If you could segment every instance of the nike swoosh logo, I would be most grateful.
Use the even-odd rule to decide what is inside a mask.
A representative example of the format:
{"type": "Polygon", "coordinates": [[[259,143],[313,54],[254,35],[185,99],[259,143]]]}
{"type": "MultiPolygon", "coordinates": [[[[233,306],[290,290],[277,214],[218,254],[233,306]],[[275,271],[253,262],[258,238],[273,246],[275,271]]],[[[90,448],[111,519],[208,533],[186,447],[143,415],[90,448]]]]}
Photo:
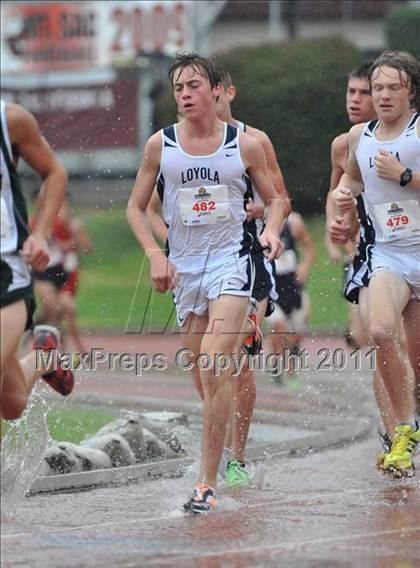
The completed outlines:
{"type": "Polygon", "coordinates": [[[233,154],[225,154],[226,157],[230,157],[235,155],[235,153],[231,153],[233,154]]]}

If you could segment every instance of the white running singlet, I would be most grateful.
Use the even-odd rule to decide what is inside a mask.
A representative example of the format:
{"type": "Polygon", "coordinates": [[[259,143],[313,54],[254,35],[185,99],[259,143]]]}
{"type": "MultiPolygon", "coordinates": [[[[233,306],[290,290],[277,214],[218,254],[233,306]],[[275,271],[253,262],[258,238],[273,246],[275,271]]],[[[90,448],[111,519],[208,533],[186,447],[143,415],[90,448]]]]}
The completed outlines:
{"type": "Polygon", "coordinates": [[[375,244],[380,247],[384,245],[391,245],[396,250],[409,252],[418,249],[420,245],[420,190],[407,186],[401,187],[398,182],[379,178],[374,165],[374,159],[380,150],[386,150],[394,156],[405,166],[415,171],[420,171],[420,141],[417,131],[420,113],[416,113],[411,118],[405,129],[397,138],[387,141],[378,140],[375,135],[378,121],[372,121],[366,124],[360,139],[356,154],[364,185],[364,201],[375,231],[375,244]]]}
{"type": "Polygon", "coordinates": [[[7,122],[5,101],[0,102],[0,135],[1,141],[0,164],[0,201],[1,213],[0,226],[1,236],[0,241],[1,245],[2,287],[2,305],[10,304],[11,296],[17,291],[29,287],[31,283],[31,274],[29,266],[19,254],[19,250],[29,234],[27,219],[26,205],[19,181],[19,177],[13,163],[13,156],[7,122]]]}
{"type": "Polygon", "coordinates": [[[244,252],[244,232],[243,223],[245,219],[244,198],[247,188],[245,180],[246,175],[240,152],[239,137],[241,130],[225,123],[222,143],[212,155],[198,156],[187,154],[180,145],[177,134],[177,125],[173,125],[162,130],[162,149],[160,171],[157,180],[157,189],[163,205],[163,215],[168,228],[169,258],[179,272],[186,273],[199,271],[206,267],[219,266],[229,258],[239,258],[244,252]]]}

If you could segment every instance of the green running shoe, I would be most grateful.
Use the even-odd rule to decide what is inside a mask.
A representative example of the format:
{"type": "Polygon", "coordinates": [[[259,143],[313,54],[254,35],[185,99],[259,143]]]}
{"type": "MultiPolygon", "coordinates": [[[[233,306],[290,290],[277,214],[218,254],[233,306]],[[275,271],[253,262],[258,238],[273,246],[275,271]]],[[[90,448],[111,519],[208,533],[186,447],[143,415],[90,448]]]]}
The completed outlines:
{"type": "Polygon", "coordinates": [[[243,462],[236,460],[230,460],[227,464],[226,476],[226,480],[227,486],[231,488],[242,487],[248,485],[250,480],[249,475],[245,468],[245,464],[243,462]]]}

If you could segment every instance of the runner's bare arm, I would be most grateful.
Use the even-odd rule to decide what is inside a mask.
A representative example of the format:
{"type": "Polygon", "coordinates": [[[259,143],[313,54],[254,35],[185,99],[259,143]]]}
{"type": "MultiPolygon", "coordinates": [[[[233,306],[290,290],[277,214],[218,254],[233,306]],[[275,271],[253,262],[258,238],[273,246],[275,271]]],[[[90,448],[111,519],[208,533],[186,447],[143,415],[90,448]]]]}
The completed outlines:
{"type": "Polygon", "coordinates": [[[333,217],[337,212],[335,209],[335,205],[331,195],[334,189],[337,187],[344,172],[344,167],[346,162],[348,149],[348,134],[344,133],[333,140],[331,147],[331,169],[329,190],[327,195],[326,208],[326,215],[327,221],[333,217]]]}
{"type": "MultiPolygon", "coordinates": [[[[405,187],[420,189],[420,171],[413,171],[412,174],[412,178],[411,182],[405,187]]],[[[418,121],[417,124],[417,136],[419,140],[420,138],[420,121],[418,121]]]]}
{"type": "Polygon", "coordinates": [[[150,262],[152,280],[157,291],[164,292],[175,287],[176,274],[174,268],[159,247],[154,238],[148,222],[146,210],[156,183],[160,165],[161,149],[161,135],[158,131],[149,139],[145,147],[142,162],[137,175],[134,187],[127,206],[127,219],[138,241],[144,250],[150,262]]]}
{"type": "Polygon", "coordinates": [[[155,252],[160,250],[153,236],[148,223],[146,211],[154,188],[159,171],[161,151],[161,137],[160,133],[155,133],[148,141],[145,145],[143,159],[137,174],[135,184],[128,202],[127,209],[127,215],[128,221],[137,239],[143,248],[150,261],[155,252]]]}
{"type": "Polygon", "coordinates": [[[153,191],[152,195],[146,210],[150,226],[154,235],[163,243],[165,243],[167,238],[168,231],[166,226],[162,218],[161,213],[161,201],[156,186],[153,191]]]}
{"type": "Polygon", "coordinates": [[[354,242],[356,241],[360,226],[359,221],[355,213],[353,211],[349,214],[336,216],[328,225],[328,239],[335,245],[339,245],[344,247],[347,254],[352,255],[354,251],[349,250],[350,246],[354,246],[354,242]],[[346,219],[350,217],[350,222],[346,219]]]}
{"type": "Polygon", "coordinates": [[[284,223],[285,217],[284,200],[278,196],[268,175],[264,151],[260,143],[245,133],[242,133],[240,139],[242,159],[246,170],[255,185],[258,192],[265,204],[269,206],[269,209],[265,228],[259,239],[263,246],[269,247],[270,251],[268,257],[269,261],[279,257],[282,251],[282,246],[279,237],[284,223]]]}
{"type": "Polygon", "coordinates": [[[263,148],[266,159],[267,168],[268,174],[271,180],[277,195],[284,200],[284,213],[286,218],[290,214],[291,208],[290,199],[285,184],[283,175],[280,167],[278,163],[274,147],[270,139],[266,133],[255,128],[247,126],[247,132],[257,140],[259,141],[263,148]]]}
{"type": "Polygon", "coordinates": [[[67,182],[67,172],[52,150],[49,144],[41,135],[38,124],[32,114],[18,105],[10,104],[6,108],[8,126],[12,147],[17,153],[33,170],[39,174],[43,182],[42,201],[36,224],[32,232],[41,235],[46,238],[50,236],[52,225],[63,200],[67,182]]]}
{"type": "MultiPolygon", "coordinates": [[[[400,183],[401,175],[405,170],[406,166],[390,153],[384,150],[379,150],[378,154],[375,156],[374,161],[375,167],[378,177],[400,183]]],[[[420,171],[412,171],[412,180],[404,187],[415,189],[420,189],[420,171]]],[[[420,121],[417,122],[417,134],[420,139],[420,121]]]]}
{"type": "Polygon", "coordinates": [[[329,190],[327,194],[326,207],[325,243],[331,262],[339,262],[341,258],[341,249],[338,245],[343,245],[345,240],[341,238],[340,242],[335,241],[330,231],[337,225],[336,218],[339,213],[338,209],[332,197],[332,192],[338,185],[342,175],[344,173],[343,164],[346,160],[348,145],[348,134],[344,133],[334,139],[331,146],[331,169],[329,190]]]}
{"type": "Polygon", "coordinates": [[[35,270],[44,270],[48,264],[49,256],[46,240],[50,236],[53,223],[63,200],[67,182],[67,174],[65,169],[54,153],[48,143],[41,135],[37,121],[30,112],[18,105],[8,104],[6,108],[7,121],[10,139],[15,158],[15,166],[20,156],[41,177],[42,181],[42,200],[36,224],[22,248],[22,253],[28,263],[32,265],[35,270]]]}
{"type": "MultiPolygon", "coordinates": [[[[406,166],[398,160],[395,156],[384,150],[379,150],[378,154],[375,156],[374,161],[376,171],[379,178],[393,181],[399,183],[401,178],[401,174],[406,170],[406,166]]],[[[407,186],[411,188],[420,189],[420,171],[412,171],[412,178],[410,182],[407,186]]]]}
{"type": "MultiPolygon", "coordinates": [[[[326,208],[326,230],[325,239],[326,245],[330,258],[333,262],[337,262],[341,259],[341,254],[339,246],[347,247],[348,245],[353,246],[349,240],[354,239],[358,232],[359,228],[359,222],[356,206],[342,217],[332,196],[332,192],[339,184],[340,180],[343,175],[348,153],[348,133],[345,133],[335,138],[331,146],[331,168],[330,185],[327,197],[326,208]]],[[[350,254],[350,250],[345,251],[350,254]]]]}
{"type": "Polygon", "coordinates": [[[338,186],[333,192],[332,196],[338,208],[342,214],[350,212],[355,208],[355,197],[361,193],[363,189],[362,179],[355,153],[364,127],[363,123],[352,127],[349,133],[349,149],[345,173],[342,176],[338,186]]]}

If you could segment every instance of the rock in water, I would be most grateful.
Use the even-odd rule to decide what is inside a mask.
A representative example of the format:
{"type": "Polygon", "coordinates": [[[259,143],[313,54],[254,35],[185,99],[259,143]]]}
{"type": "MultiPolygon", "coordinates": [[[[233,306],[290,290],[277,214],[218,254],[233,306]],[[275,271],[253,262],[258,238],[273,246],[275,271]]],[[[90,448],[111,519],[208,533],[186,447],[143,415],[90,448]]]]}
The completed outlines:
{"type": "Polygon", "coordinates": [[[69,442],[54,442],[48,449],[45,455],[45,464],[42,473],[44,475],[64,474],[77,472],[111,468],[112,464],[110,457],[103,451],[80,446],[69,442]]]}
{"type": "Polygon", "coordinates": [[[165,458],[178,457],[177,453],[173,451],[170,447],[155,434],[143,427],[143,433],[147,451],[147,458],[150,459],[165,458]]]}
{"type": "Polygon", "coordinates": [[[111,460],[113,467],[117,467],[131,465],[135,464],[135,456],[127,441],[119,434],[110,432],[112,433],[85,439],[79,444],[83,447],[100,450],[106,453],[111,460]]]}
{"type": "Polygon", "coordinates": [[[142,422],[139,416],[131,412],[127,412],[127,416],[119,418],[103,426],[95,435],[98,436],[107,435],[111,433],[117,433],[125,439],[134,453],[136,461],[145,461],[147,454],[146,445],[143,434],[142,422]]]}
{"type": "Polygon", "coordinates": [[[140,416],[143,426],[156,435],[170,447],[176,454],[186,454],[190,450],[192,433],[189,431],[187,415],[180,412],[173,412],[163,411],[159,412],[151,411],[141,413],[140,416]]]}

